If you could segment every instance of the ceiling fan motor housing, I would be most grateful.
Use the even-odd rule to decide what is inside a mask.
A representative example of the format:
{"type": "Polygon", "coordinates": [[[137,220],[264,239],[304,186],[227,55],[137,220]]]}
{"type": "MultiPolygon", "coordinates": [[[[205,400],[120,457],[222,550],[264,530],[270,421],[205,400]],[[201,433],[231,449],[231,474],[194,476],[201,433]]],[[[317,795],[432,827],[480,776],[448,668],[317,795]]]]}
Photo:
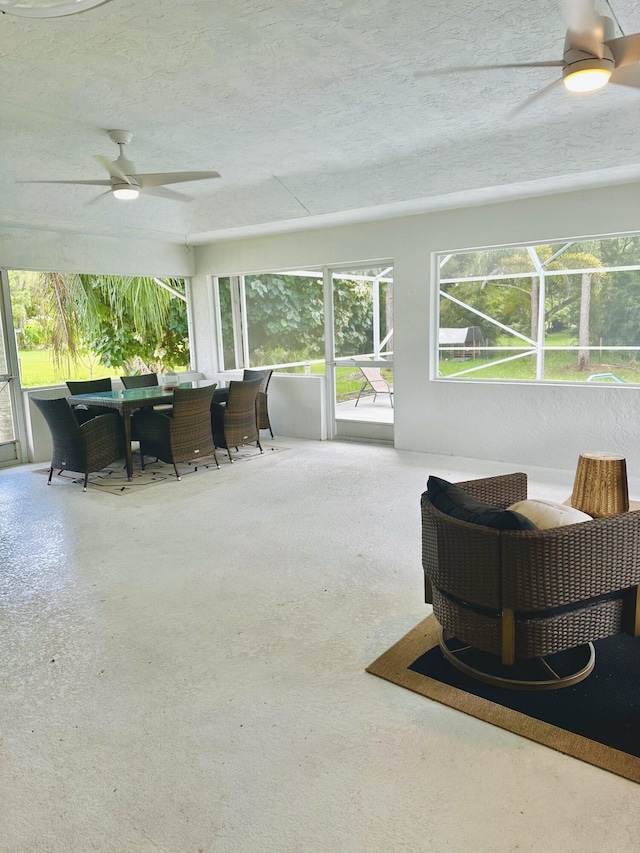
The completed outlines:
{"type": "Polygon", "coordinates": [[[603,44],[602,47],[603,58],[596,57],[584,51],[574,48],[570,48],[566,50],[563,57],[565,64],[563,71],[563,79],[579,71],[596,70],[602,70],[612,73],[615,67],[615,61],[612,53],[608,46],[603,44]]]}

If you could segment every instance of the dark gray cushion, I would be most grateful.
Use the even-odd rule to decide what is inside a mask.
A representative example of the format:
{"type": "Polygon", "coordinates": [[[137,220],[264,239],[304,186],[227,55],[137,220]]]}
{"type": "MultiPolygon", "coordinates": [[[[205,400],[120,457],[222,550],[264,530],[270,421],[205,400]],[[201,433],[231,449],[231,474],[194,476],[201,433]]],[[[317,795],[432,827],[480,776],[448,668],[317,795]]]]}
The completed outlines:
{"type": "Polygon", "coordinates": [[[454,484],[434,476],[430,476],[427,485],[427,499],[440,511],[454,518],[470,523],[501,530],[533,530],[537,529],[535,524],[524,516],[514,511],[491,506],[476,500],[454,484]]]}

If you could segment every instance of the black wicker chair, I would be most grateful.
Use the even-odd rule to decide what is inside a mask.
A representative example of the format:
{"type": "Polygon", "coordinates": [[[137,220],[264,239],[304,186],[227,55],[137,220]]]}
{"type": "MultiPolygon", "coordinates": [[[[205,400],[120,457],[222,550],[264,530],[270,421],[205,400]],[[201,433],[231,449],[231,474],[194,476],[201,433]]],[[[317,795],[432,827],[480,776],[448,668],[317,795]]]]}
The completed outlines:
{"type": "Polygon", "coordinates": [[[112,410],[103,415],[95,416],[85,422],[79,422],[77,411],[73,410],[65,398],[46,399],[31,396],[31,398],[44,417],[50,430],[53,443],[53,451],[48,481],[50,485],[54,468],[76,472],[85,474],[83,491],[86,491],[89,473],[100,470],[124,457],[123,433],[121,420],[117,412],[112,410]]]}
{"type": "MultiPolygon", "coordinates": [[[[112,391],[112,381],[109,377],[95,380],[75,381],[67,381],[66,384],[71,395],[76,395],[107,391],[112,391]]],[[[70,404],[75,411],[80,422],[83,423],[99,415],[109,414],[113,411],[107,407],[102,407],[98,405],[81,403],[77,404],[70,401],[70,404]]]]}
{"type": "Polygon", "coordinates": [[[261,378],[245,381],[230,381],[229,386],[229,391],[226,403],[213,403],[211,407],[211,422],[214,442],[216,447],[227,448],[230,462],[234,462],[231,452],[231,447],[238,447],[245,444],[255,442],[261,453],[263,452],[260,442],[256,416],[256,399],[262,382],[261,378]]]}
{"type": "MultiPolygon", "coordinates": [[[[624,631],[634,636],[640,636],[640,511],[549,529],[519,530],[499,530],[456,519],[436,509],[424,492],[422,496],[422,546],[426,601],[433,604],[434,615],[444,631],[440,645],[448,660],[469,675],[499,686],[532,689],[546,689],[573,684],[590,673],[595,659],[592,642],[624,631]],[[550,657],[569,650],[575,651],[564,656],[565,674],[560,675],[548,667],[550,657]]],[[[474,499],[502,509],[527,498],[527,477],[523,472],[455,484],[474,499]]]]}
{"type": "Polygon", "coordinates": [[[120,377],[123,386],[126,390],[136,388],[158,386],[158,377],[156,373],[147,373],[149,374],[144,374],[124,376],[120,377]]]}
{"type": "Polygon", "coordinates": [[[243,381],[258,379],[262,380],[256,401],[256,413],[258,430],[268,429],[272,438],[274,437],[269,418],[268,409],[268,386],[274,370],[269,369],[259,370],[245,369],[243,375],[243,381]]]}
{"type": "Polygon", "coordinates": [[[160,412],[150,409],[142,409],[135,412],[133,416],[140,444],[141,462],[144,471],[144,455],[154,456],[165,462],[173,464],[177,479],[181,480],[176,463],[213,456],[216,466],[219,467],[211,430],[211,416],[210,412],[215,384],[196,389],[186,389],[176,388],[173,392],[173,405],[172,412],[160,412]]]}

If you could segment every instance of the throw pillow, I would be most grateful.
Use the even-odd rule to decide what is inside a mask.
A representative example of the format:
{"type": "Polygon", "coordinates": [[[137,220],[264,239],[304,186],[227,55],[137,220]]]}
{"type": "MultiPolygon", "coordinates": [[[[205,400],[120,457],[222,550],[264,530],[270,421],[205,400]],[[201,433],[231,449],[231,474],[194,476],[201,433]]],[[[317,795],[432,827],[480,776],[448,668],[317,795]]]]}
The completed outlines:
{"type": "Polygon", "coordinates": [[[508,509],[512,510],[529,519],[540,529],[549,529],[592,520],[591,516],[567,505],[545,500],[529,499],[512,504],[508,509]]]}
{"type": "Polygon", "coordinates": [[[434,476],[430,476],[427,485],[427,498],[438,510],[454,518],[470,523],[502,530],[536,530],[536,524],[520,513],[491,506],[476,500],[454,484],[434,476]]]}

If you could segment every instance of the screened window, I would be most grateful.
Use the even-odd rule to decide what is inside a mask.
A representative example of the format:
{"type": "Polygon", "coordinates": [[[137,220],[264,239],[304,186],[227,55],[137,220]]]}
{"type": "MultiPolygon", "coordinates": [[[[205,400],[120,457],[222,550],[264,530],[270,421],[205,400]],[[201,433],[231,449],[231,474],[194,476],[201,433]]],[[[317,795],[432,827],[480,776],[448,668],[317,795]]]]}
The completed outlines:
{"type": "Polygon", "coordinates": [[[582,241],[510,247],[438,256],[439,279],[438,378],[450,379],[640,383],[640,236],[626,236],[582,241]]]}

